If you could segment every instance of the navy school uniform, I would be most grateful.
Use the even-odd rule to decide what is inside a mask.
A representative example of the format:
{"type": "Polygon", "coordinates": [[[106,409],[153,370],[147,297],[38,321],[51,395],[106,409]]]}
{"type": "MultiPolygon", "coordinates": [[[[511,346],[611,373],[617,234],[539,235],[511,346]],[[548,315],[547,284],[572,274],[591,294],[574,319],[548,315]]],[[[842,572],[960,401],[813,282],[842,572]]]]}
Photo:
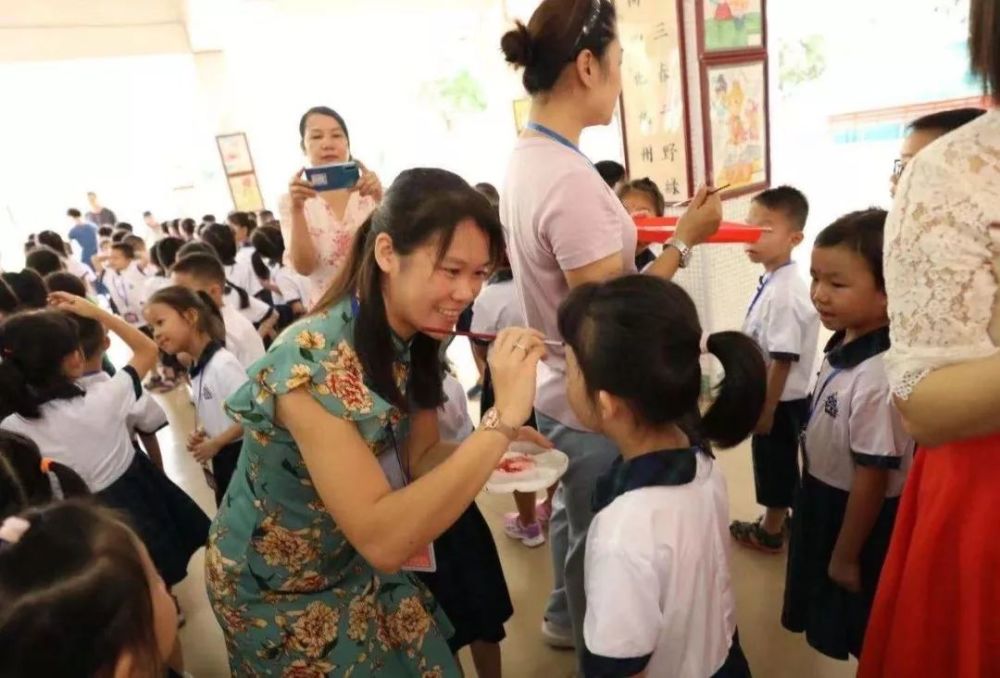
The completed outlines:
{"type": "Polygon", "coordinates": [[[812,414],[802,439],[804,472],[792,519],[782,624],[791,631],[804,632],[810,645],[825,655],[839,659],[860,655],[865,630],[881,569],[886,555],[905,478],[911,465],[915,444],[904,430],[901,417],[892,403],[882,354],[889,348],[889,329],[883,328],[843,345],[843,332],[832,337],[816,386],[812,414]],[[861,592],[856,594],[841,588],[826,573],[844,518],[856,466],[878,467],[890,471],[885,501],[860,554],[861,592]]]}

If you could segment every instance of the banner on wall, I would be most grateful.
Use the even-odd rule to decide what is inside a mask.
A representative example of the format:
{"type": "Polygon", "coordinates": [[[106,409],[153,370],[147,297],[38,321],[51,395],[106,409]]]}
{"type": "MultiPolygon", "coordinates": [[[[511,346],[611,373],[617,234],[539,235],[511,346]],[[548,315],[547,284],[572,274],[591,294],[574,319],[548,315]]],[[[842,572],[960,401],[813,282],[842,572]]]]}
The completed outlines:
{"type": "Polygon", "coordinates": [[[242,132],[216,136],[216,140],[234,207],[237,211],[256,212],[263,210],[264,205],[246,135],[242,132]]]}

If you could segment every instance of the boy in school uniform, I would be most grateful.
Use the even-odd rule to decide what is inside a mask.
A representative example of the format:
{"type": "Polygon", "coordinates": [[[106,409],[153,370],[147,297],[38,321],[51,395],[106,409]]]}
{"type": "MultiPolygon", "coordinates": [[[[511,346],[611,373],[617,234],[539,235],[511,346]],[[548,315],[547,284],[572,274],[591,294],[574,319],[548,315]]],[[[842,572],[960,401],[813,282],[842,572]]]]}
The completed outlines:
{"type": "Polygon", "coordinates": [[[221,263],[216,257],[208,254],[195,253],[184,256],[175,263],[171,275],[173,283],[200,292],[206,292],[220,309],[226,329],[226,347],[238,360],[246,369],[265,354],[264,342],[251,322],[235,306],[226,303],[224,292],[226,284],[225,272],[221,263]]]}
{"type": "Polygon", "coordinates": [[[125,321],[134,327],[146,331],[147,324],[142,314],[142,293],[147,277],[140,268],[140,264],[133,246],[123,242],[111,244],[107,257],[107,266],[111,270],[105,281],[116,311],[125,321]]]}
{"type": "Polygon", "coordinates": [[[757,502],[765,507],[765,513],[755,521],[734,521],[729,528],[737,543],[770,553],[779,553],[784,547],[787,517],[799,482],[798,454],[800,433],[807,419],[809,388],[818,345],[819,319],[810,299],[809,288],[792,259],[792,252],[802,241],[809,208],[806,197],[794,187],[782,186],[761,193],[754,198],[748,216],[748,223],[768,229],[757,242],[746,248],[751,262],[762,264],[765,270],[748,308],[743,331],[757,342],[764,353],[768,369],[767,401],[752,440],[752,453],[757,502]]]}

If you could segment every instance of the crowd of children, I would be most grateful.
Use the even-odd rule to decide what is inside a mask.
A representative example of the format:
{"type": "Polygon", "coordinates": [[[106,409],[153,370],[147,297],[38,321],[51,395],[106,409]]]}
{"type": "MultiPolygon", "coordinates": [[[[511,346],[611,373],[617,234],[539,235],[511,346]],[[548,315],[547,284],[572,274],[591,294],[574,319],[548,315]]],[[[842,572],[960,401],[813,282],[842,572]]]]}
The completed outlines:
{"type": "MultiPolygon", "coordinates": [[[[882,355],[889,349],[887,295],[882,269],[884,210],[851,211],[818,233],[811,252],[808,284],[791,256],[803,240],[810,206],[802,192],[784,185],[755,195],[746,221],[764,231],[746,254],[764,270],[748,305],[742,332],[703,333],[692,299],[678,286],[651,276],[633,275],[577,286],[559,309],[557,325],[566,344],[567,397],[578,421],[613,440],[622,455],[596,485],[586,549],[585,674],[597,676],[750,676],[736,626],[728,541],[770,553],[789,552],[781,623],[830,658],[859,657],[898,505],[916,447],[892,402],[882,355]],[[711,446],[732,447],[750,435],[756,496],[765,513],[755,520],[729,522],[728,490],[711,446]],[[698,417],[702,355],[717,356],[727,374],[710,407],[698,417]],[[817,365],[820,324],[834,333],[817,365]]],[[[28,242],[25,271],[4,273],[0,282],[0,638],[2,675],[157,675],[184,670],[170,588],[186,577],[189,557],[207,541],[209,517],[165,475],[155,434],[167,420],[141,383],[159,368],[189,382],[198,423],[187,442],[221,505],[240,456],[244,427],[227,416],[222,403],[246,382],[248,369],[280,331],[307,313],[308,282],[285,265],[283,233],[271,216],[236,212],[223,224],[185,219],[159,224],[151,247],[126,224],[101,233],[89,262],[79,260],[58,234],[44,230],[28,242]],[[109,331],[132,351],[125,366],[109,364],[109,331]],[[83,615],[103,639],[66,631],[63,620],[83,615]],[[54,640],[60,652],[43,651],[54,640]]],[[[500,676],[499,643],[513,610],[490,531],[474,503],[437,542],[438,572],[421,576],[456,627],[450,650],[471,646],[479,676],[500,676]]],[[[471,307],[471,332],[488,336],[525,323],[505,258],[471,307]]],[[[543,545],[554,487],[537,505],[535,494],[515,495],[517,511],[505,516],[505,533],[529,547],[543,545]]],[[[608,181],[631,216],[662,216],[667,206],[654,181],[628,178],[605,164],[608,181]]],[[[442,439],[459,442],[473,432],[465,394],[455,378],[446,374],[439,424],[442,439]]],[[[912,125],[907,160],[933,139],[977,117],[975,110],[923,118],[912,125]]],[[[482,378],[482,412],[494,401],[485,340],[472,342],[482,378]]],[[[655,259],[655,245],[639,242],[635,254],[638,271],[655,259]]]]}

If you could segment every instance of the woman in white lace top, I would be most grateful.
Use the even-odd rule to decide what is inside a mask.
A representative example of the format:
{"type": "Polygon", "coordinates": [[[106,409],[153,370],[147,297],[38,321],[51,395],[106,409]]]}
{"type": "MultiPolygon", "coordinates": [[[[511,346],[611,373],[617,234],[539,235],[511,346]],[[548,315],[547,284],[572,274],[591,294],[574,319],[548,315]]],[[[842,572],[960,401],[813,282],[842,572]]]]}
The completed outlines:
{"type": "MultiPolygon", "coordinates": [[[[861,678],[925,676],[1000,677],[1000,485],[1000,306],[997,293],[1000,273],[1000,111],[994,110],[928,146],[910,163],[902,177],[885,233],[885,264],[892,346],[885,359],[897,404],[920,447],[906,487],[870,619],[859,670],[861,678]]],[[[1000,0],[972,0],[972,64],[1000,102],[1000,0]]]]}
{"type": "Polygon", "coordinates": [[[312,166],[355,161],[361,167],[362,177],[354,189],[318,193],[302,177],[302,169],[294,175],[289,185],[289,194],[283,196],[279,204],[282,233],[287,244],[286,259],[296,272],[308,278],[310,299],[303,300],[308,307],[322,295],[344,263],[355,233],[377,206],[382,196],[382,186],[377,176],[352,157],[348,129],[345,121],[337,112],[327,107],[313,107],[302,116],[299,127],[302,148],[312,166]]]}

